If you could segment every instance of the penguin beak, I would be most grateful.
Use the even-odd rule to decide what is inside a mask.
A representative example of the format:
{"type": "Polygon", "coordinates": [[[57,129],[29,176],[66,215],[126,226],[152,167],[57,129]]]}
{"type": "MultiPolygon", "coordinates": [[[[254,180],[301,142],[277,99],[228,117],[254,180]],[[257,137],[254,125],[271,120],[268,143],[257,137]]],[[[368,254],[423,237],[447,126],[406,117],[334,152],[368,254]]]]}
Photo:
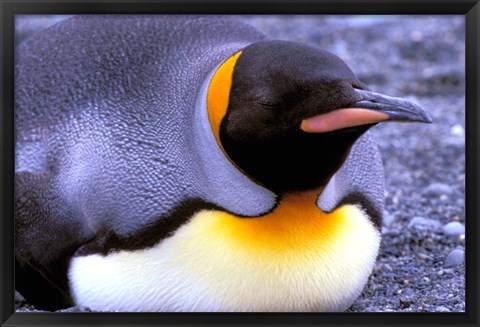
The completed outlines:
{"type": "Polygon", "coordinates": [[[416,122],[431,123],[432,119],[428,112],[421,106],[411,101],[405,99],[392,97],[377,93],[363,90],[355,89],[356,93],[363,97],[360,101],[353,103],[351,107],[337,109],[327,113],[308,118],[303,120],[300,127],[304,132],[311,133],[323,133],[345,128],[376,123],[383,121],[410,122],[416,122]]]}
{"type": "Polygon", "coordinates": [[[363,100],[356,102],[353,107],[366,109],[388,114],[388,121],[409,122],[417,122],[432,123],[432,119],[429,113],[421,106],[411,101],[401,98],[392,97],[381,94],[363,90],[355,89],[358,95],[362,96],[363,100]]]}

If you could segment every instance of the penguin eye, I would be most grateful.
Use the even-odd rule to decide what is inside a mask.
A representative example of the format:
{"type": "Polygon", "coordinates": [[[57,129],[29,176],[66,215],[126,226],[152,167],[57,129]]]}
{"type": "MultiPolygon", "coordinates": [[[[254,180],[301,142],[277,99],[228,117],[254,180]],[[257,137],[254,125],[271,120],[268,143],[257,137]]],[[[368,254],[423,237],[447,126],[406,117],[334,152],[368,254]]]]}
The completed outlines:
{"type": "Polygon", "coordinates": [[[261,107],[259,108],[268,109],[275,109],[281,107],[278,104],[270,102],[265,101],[261,101],[257,104],[261,107]]]}

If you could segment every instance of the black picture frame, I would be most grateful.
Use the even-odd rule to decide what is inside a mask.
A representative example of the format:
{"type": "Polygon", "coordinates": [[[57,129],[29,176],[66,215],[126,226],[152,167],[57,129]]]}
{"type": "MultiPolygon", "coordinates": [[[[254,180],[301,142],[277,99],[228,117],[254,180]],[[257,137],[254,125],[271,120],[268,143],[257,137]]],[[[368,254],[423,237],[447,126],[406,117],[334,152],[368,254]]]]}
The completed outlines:
{"type": "Polygon", "coordinates": [[[343,326],[367,325],[398,326],[432,325],[445,326],[479,326],[480,321],[479,284],[479,226],[478,221],[479,175],[480,103],[479,99],[480,5],[477,0],[434,0],[430,1],[402,0],[391,1],[387,0],[327,0],[305,0],[296,2],[292,0],[259,1],[247,0],[172,1],[168,0],[136,1],[132,0],[74,1],[42,0],[38,1],[18,0],[2,0],[0,5],[1,27],[1,73],[2,79],[0,92],[1,104],[0,162],[1,168],[0,182],[1,188],[0,208],[1,212],[1,289],[0,322],[2,326],[34,326],[39,325],[54,326],[107,325],[111,326],[224,325],[261,325],[296,326],[300,325],[343,326]],[[119,14],[129,13],[144,14],[340,14],[448,14],[465,15],[466,29],[466,218],[466,313],[328,313],[324,314],[298,313],[110,313],[14,313],[14,250],[13,233],[14,155],[13,100],[14,25],[15,15],[30,14],[88,14],[92,13],[119,14]]]}

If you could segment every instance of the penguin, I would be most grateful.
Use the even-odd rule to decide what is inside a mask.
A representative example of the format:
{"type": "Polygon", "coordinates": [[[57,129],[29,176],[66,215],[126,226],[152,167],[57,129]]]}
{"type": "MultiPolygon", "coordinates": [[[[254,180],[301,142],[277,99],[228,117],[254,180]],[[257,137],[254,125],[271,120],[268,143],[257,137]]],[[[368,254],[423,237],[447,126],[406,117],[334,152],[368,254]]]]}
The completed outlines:
{"type": "Polygon", "coordinates": [[[37,308],[53,311],[78,304],[96,311],[189,312],[329,312],[346,310],[362,291],[373,268],[379,248],[384,196],[384,175],[380,154],[368,130],[376,124],[393,121],[431,123],[431,117],[419,104],[370,91],[339,57],[310,45],[270,39],[252,27],[230,17],[85,15],[74,17],[46,29],[17,47],[15,66],[15,288],[37,308]]]}

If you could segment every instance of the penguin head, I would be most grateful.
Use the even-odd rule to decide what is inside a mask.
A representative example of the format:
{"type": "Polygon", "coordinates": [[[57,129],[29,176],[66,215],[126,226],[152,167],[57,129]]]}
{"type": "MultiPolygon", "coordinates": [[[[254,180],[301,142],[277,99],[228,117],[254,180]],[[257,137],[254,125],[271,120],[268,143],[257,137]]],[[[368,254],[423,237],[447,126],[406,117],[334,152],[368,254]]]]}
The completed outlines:
{"type": "Polygon", "coordinates": [[[303,44],[284,41],[262,41],[248,46],[225,61],[216,71],[209,86],[207,101],[208,113],[213,132],[221,148],[233,163],[252,179],[276,192],[300,191],[324,186],[343,163],[355,141],[372,126],[382,121],[406,121],[431,122],[430,114],[413,102],[368,91],[366,87],[340,58],[328,52],[303,44]]]}

